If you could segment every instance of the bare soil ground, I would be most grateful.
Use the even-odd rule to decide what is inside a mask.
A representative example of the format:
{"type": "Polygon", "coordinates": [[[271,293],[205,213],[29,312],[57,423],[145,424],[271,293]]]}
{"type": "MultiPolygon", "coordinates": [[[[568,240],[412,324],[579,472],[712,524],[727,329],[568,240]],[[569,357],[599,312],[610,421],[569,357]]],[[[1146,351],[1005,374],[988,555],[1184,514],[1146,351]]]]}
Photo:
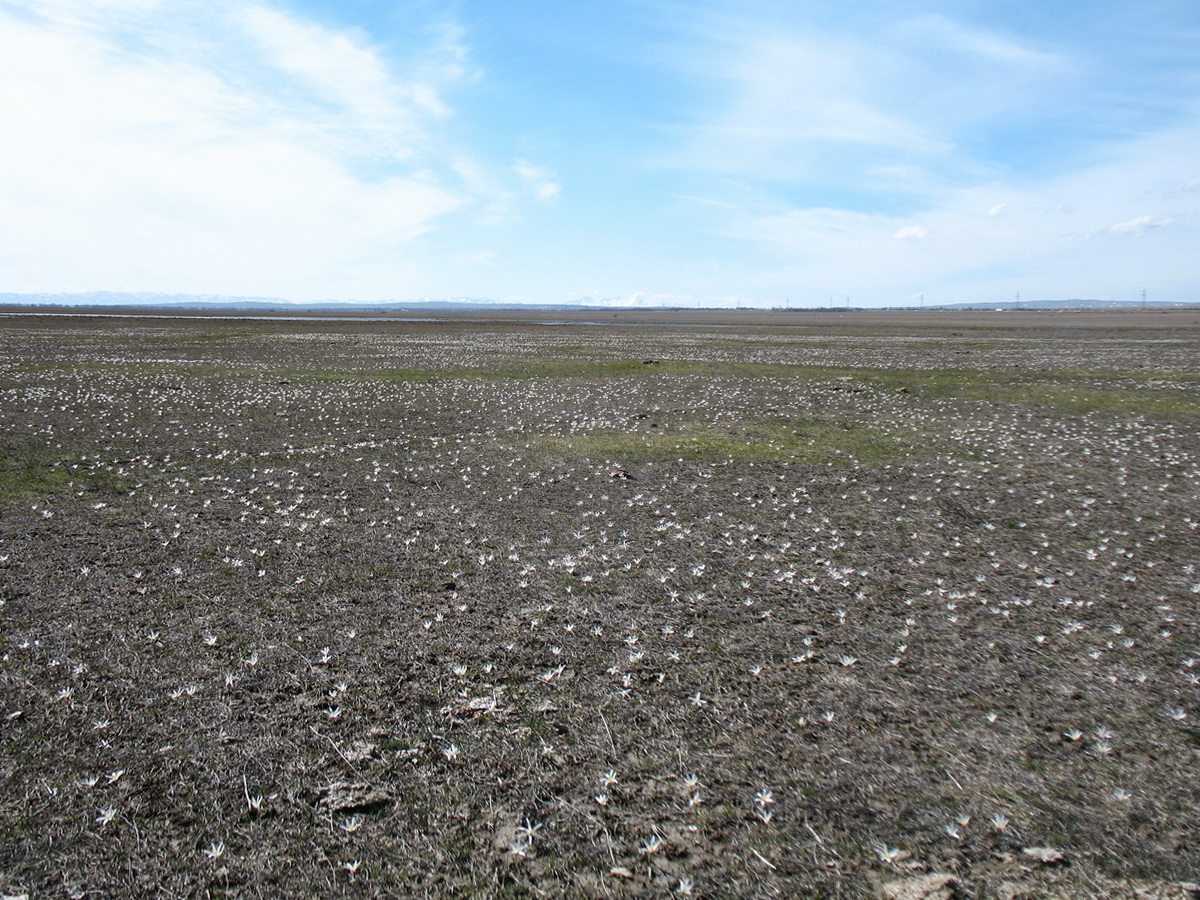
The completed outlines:
{"type": "MultiPolygon", "coordinates": [[[[1114,331],[1132,328],[1154,330],[1200,327],[1200,307],[1130,307],[1120,308],[1087,308],[1052,310],[1013,310],[983,311],[932,309],[924,310],[753,309],[621,308],[541,309],[534,307],[509,307],[436,310],[356,310],[336,312],[296,310],[285,317],[310,320],[333,319],[368,322],[413,322],[544,324],[592,324],[646,326],[702,326],[781,329],[788,331],[894,334],[901,333],[926,333],[944,328],[1042,332],[1080,329],[1114,331]]],[[[37,315],[197,318],[281,320],[279,311],[153,310],[135,307],[120,308],[70,307],[59,308],[0,306],[0,314],[37,315]]]]}
{"type": "Polygon", "coordinates": [[[1195,311],[1120,314],[828,314],[644,327],[545,326],[526,321],[356,322],[10,316],[0,322],[0,894],[35,897],[597,897],[1190,898],[1200,875],[1200,331],[1195,311]]]}

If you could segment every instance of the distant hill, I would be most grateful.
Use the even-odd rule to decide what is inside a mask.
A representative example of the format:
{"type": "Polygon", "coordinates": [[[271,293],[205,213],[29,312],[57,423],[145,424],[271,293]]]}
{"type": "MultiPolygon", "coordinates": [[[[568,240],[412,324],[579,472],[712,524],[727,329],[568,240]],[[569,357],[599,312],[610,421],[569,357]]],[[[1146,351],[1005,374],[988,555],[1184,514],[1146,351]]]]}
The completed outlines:
{"type": "MultiPolygon", "coordinates": [[[[153,309],[261,312],[302,312],[426,311],[430,312],[484,310],[502,308],[551,311],[570,310],[664,309],[677,307],[651,307],[589,297],[566,303],[550,304],[507,303],[486,298],[454,298],[407,301],[323,301],[299,303],[280,298],[197,294],[171,294],[97,291],[73,293],[0,293],[0,306],[38,307],[147,308],[153,309]]],[[[925,310],[1037,310],[1193,306],[1197,303],[1166,301],[1114,301],[1089,299],[971,302],[924,306],[925,310]]],[[[851,307],[835,306],[821,309],[842,312],[851,307]]],[[[790,307],[797,311],[804,311],[804,307],[790,307]]]]}
{"type": "Polygon", "coordinates": [[[1177,307],[1197,305],[1195,303],[1180,301],[1144,301],[1139,300],[1121,301],[1090,299],[1068,299],[1066,300],[1044,300],[985,302],[971,302],[930,306],[925,308],[947,310],[1038,310],[1067,309],[1177,307]]]}
{"type": "Polygon", "coordinates": [[[111,307],[142,306],[164,308],[239,308],[272,309],[296,308],[296,304],[277,298],[251,297],[234,297],[219,295],[199,295],[114,292],[94,292],[64,293],[0,293],[0,305],[77,307],[82,306],[111,307]]]}
{"type": "Polygon", "coordinates": [[[496,308],[502,306],[518,306],[522,309],[539,310],[586,309],[612,309],[616,304],[587,298],[573,303],[551,304],[507,304],[487,298],[430,299],[413,301],[340,301],[294,302],[280,298],[177,294],[106,292],[82,292],[74,293],[0,293],[0,306],[25,306],[119,308],[139,307],[184,310],[227,310],[265,312],[357,311],[418,310],[440,311],[496,308]]]}

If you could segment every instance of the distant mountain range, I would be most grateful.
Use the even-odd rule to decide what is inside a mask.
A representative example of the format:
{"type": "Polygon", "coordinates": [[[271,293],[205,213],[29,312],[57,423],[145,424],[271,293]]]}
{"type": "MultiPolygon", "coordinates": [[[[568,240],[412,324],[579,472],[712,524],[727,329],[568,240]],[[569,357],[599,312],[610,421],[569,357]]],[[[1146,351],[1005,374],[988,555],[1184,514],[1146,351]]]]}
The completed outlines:
{"type": "MultiPolygon", "coordinates": [[[[138,307],[184,310],[224,310],[254,312],[310,312],[414,310],[437,311],[507,308],[539,310],[650,308],[616,301],[585,297],[573,302],[554,304],[514,304],[483,298],[430,299],[413,301],[325,301],[298,303],[280,298],[195,294],[167,294],[99,291],[74,293],[0,293],[0,306],[125,308],[138,307]]],[[[925,306],[925,310],[1046,310],[1061,309],[1194,306],[1198,304],[1179,301],[1118,301],[1086,299],[971,302],[925,306]]],[[[796,312],[815,309],[810,307],[790,306],[796,312]]]]}
{"type": "Polygon", "coordinates": [[[74,293],[0,293],[0,305],[31,306],[119,308],[140,307],[174,309],[263,311],[352,311],[401,309],[408,310],[418,309],[441,310],[497,306],[495,301],[484,299],[430,300],[414,301],[324,301],[299,303],[279,298],[197,294],[124,293],[103,291],[74,293]]]}

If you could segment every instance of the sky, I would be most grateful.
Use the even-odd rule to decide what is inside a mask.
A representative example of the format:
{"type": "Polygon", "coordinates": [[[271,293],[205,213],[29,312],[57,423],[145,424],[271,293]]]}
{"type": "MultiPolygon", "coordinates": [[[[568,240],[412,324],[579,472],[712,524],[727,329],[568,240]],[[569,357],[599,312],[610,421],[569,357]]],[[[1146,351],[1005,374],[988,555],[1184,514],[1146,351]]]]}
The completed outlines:
{"type": "Polygon", "coordinates": [[[0,0],[0,293],[119,291],[277,297],[293,301],[485,298],[508,303],[598,301],[628,305],[805,307],[911,305],[1020,299],[1200,300],[1200,6],[1193,0],[1058,0],[164,0],[0,0]]]}

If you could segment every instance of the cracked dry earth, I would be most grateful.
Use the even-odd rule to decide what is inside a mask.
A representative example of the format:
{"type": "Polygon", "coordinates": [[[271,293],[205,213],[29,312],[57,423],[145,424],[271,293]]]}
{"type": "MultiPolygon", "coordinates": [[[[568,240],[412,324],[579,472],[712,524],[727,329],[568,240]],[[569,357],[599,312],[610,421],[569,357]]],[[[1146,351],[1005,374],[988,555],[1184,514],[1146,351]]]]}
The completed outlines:
{"type": "Polygon", "coordinates": [[[592,897],[1195,898],[1200,835],[1200,329],[1066,328],[936,327],[927,317],[902,330],[833,327],[611,328],[503,323],[204,321],[27,317],[0,318],[0,893],[27,897],[592,897]]]}

